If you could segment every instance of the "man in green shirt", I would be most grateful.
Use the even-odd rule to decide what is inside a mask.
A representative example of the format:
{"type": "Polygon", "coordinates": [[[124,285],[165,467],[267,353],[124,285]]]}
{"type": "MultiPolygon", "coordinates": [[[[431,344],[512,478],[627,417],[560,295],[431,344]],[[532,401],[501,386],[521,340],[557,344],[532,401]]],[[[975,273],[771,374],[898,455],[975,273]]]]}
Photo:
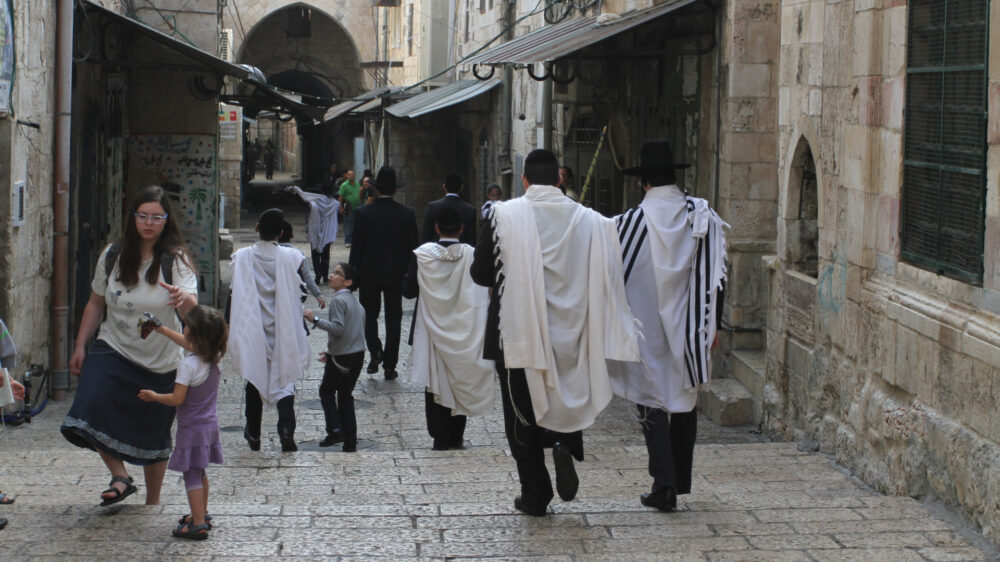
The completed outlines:
{"type": "Polygon", "coordinates": [[[346,248],[351,246],[353,230],[354,216],[354,211],[361,205],[360,194],[360,186],[355,180],[355,172],[352,170],[348,170],[345,175],[346,179],[339,187],[339,200],[341,204],[341,213],[343,216],[343,223],[345,244],[346,248]]]}

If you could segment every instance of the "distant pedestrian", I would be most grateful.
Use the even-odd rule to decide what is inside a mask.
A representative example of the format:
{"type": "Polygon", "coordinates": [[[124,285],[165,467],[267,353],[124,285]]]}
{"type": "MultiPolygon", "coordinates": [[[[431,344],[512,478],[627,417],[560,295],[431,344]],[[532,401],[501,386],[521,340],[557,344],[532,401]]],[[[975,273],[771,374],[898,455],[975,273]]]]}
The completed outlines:
{"type": "Polygon", "coordinates": [[[325,284],[329,274],[329,266],[330,246],[335,240],[337,235],[340,204],[333,192],[327,192],[320,194],[305,192],[298,186],[293,185],[286,188],[289,192],[294,193],[311,207],[307,225],[307,234],[311,249],[311,256],[316,277],[315,281],[316,285],[325,284]]]}
{"type": "Polygon", "coordinates": [[[562,190],[565,195],[575,202],[579,202],[579,196],[575,189],[575,177],[572,170],[569,166],[561,166],[559,169],[559,182],[558,187],[562,190]]]}
{"type": "Polygon", "coordinates": [[[183,358],[182,350],[164,338],[148,341],[141,338],[136,328],[144,311],[159,317],[165,326],[175,330],[182,329],[180,320],[197,302],[197,280],[165,190],[157,185],[138,191],[129,209],[123,237],[103,250],[97,261],[89,299],[82,315],[69,368],[70,373],[79,377],[79,385],[71,407],[60,429],[64,437],[73,445],[97,451],[112,476],[108,489],[101,493],[102,507],[118,503],[138,490],[123,463],[142,465],[145,475],[147,505],[157,505],[171,449],[171,427],[175,412],[173,408],[139,400],[136,393],[144,387],[167,393],[173,386],[176,370],[183,358]],[[87,342],[99,327],[97,338],[87,352],[87,342]]]}
{"type": "Polygon", "coordinates": [[[435,227],[438,217],[443,210],[450,208],[458,212],[461,218],[462,227],[461,242],[474,247],[477,241],[476,236],[476,226],[477,220],[475,206],[461,199],[460,195],[464,188],[464,182],[458,174],[451,173],[446,177],[443,185],[444,197],[429,203],[425,212],[421,234],[421,243],[432,242],[438,239],[435,227]]]}
{"type": "Polygon", "coordinates": [[[434,227],[439,240],[425,243],[415,250],[404,284],[404,298],[417,298],[412,347],[407,375],[409,379],[425,388],[425,407],[427,426],[435,450],[460,449],[464,447],[464,434],[467,416],[484,415],[492,410],[494,397],[493,364],[482,357],[489,297],[487,288],[475,285],[470,275],[474,248],[459,241],[464,226],[456,209],[446,208],[439,213],[434,227]]]}
{"type": "Polygon", "coordinates": [[[486,189],[486,197],[487,199],[481,207],[482,218],[487,219],[490,212],[494,204],[502,199],[502,191],[499,185],[495,183],[490,183],[486,189]]]}
{"type": "Polygon", "coordinates": [[[625,292],[632,312],[643,327],[644,338],[638,341],[642,362],[608,362],[612,388],[615,393],[637,404],[649,459],[649,473],[653,480],[651,492],[641,496],[641,504],[668,512],[676,509],[677,495],[690,493],[697,420],[696,407],[699,389],[709,382],[711,368],[710,351],[716,336],[726,274],[726,243],[723,228],[727,226],[703,199],[689,196],[676,185],[676,169],[688,168],[689,164],[675,164],[669,143],[665,139],[647,140],[641,147],[640,165],[623,171],[625,175],[640,176],[645,195],[640,205],[617,218],[625,267],[625,292]]]}
{"type": "Polygon", "coordinates": [[[264,403],[277,406],[278,414],[277,430],[283,452],[297,451],[294,435],[296,425],[294,407],[295,382],[302,377],[309,362],[310,349],[301,313],[299,268],[305,257],[295,249],[281,246],[277,242],[282,232],[283,214],[279,209],[270,209],[261,214],[256,226],[260,240],[252,246],[238,250],[232,255],[232,285],[229,345],[234,368],[245,381],[245,407],[246,423],[244,437],[252,451],[259,451],[261,444],[261,420],[264,403]]]}
{"type": "Polygon", "coordinates": [[[271,139],[269,139],[266,144],[263,153],[263,157],[266,170],[266,179],[270,180],[273,179],[273,174],[276,163],[277,155],[276,150],[271,139]]]}
{"type": "Polygon", "coordinates": [[[402,305],[402,285],[412,252],[419,244],[414,210],[395,201],[392,197],[398,187],[395,169],[386,165],[377,174],[375,183],[376,201],[357,210],[354,231],[355,237],[348,262],[359,271],[359,297],[366,314],[365,338],[371,359],[367,369],[370,374],[376,373],[381,362],[386,380],[393,380],[399,375],[396,371],[401,333],[402,305]],[[383,298],[385,303],[385,347],[378,336],[378,319],[383,298]]]}
{"type": "Polygon", "coordinates": [[[177,408],[176,444],[168,464],[168,468],[182,473],[191,512],[181,517],[172,533],[175,537],[199,540],[207,538],[211,519],[207,512],[209,484],[205,469],[210,464],[223,464],[223,456],[217,412],[217,397],[220,378],[219,361],[226,352],[227,328],[221,312],[199,304],[187,314],[183,334],[160,325],[153,330],[189,352],[178,367],[172,393],[159,393],[149,389],[139,390],[138,397],[142,400],[177,408]]]}
{"type": "Polygon", "coordinates": [[[371,204],[375,200],[374,187],[374,177],[367,175],[361,179],[361,191],[360,195],[361,205],[371,204]]]}
{"type": "Polygon", "coordinates": [[[362,202],[360,195],[361,187],[355,179],[355,174],[354,170],[348,170],[345,175],[345,179],[340,185],[338,191],[339,200],[341,204],[340,213],[344,219],[344,236],[345,246],[350,248],[352,243],[355,211],[361,206],[362,202]]]}
{"type": "Polygon", "coordinates": [[[329,332],[327,350],[320,354],[320,361],[324,363],[324,373],[319,392],[322,407],[324,411],[326,427],[326,437],[319,443],[319,447],[327,447],[343,441],[343,452],[355,452],[357,448],[357,428],[353,392],[364,363],[365,340],[364,336],[365,312],[352,292],[356,289],[357,271],[346,262],[336,265],[329,280],[329,287],[335,291],[329,307],[328,320],[323,320],[307,309],[302,315],[315,327],[329,332]]]}
{"type": "Polygon", "coordinates": [[[252,181],[255,176],[259,154],[259,146],[257,142],[247,143],[247,150],[244,158],[244,162],[246,171],[246,181],[252,181]]]}

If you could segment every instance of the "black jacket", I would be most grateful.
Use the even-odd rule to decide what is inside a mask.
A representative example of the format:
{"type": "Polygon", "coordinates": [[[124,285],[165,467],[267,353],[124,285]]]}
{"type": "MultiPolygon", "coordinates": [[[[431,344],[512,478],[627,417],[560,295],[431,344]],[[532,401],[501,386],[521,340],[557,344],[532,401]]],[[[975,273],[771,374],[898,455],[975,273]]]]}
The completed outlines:
{"type": "Polygon", "coordinates": [[[484,222],[480,235],[479,243],[475,249],[473,262],[470,271],[471,277],[476,284],[492,288],[489,301],[483,353],[483,358],[489,360],[497,360],[502,359],[500,350],[499,335],[499,311],[500,305],[499,296],[496,290],[496,267],[493,256],[494,251],[493,230],[489,222],[484,222]]]}
{"type": "Polygon", "coordinates": [[[459,238],[461,242],[475,246],[477,241],[476,230],[478,213],[474,206],[456,196],[446,196],[428,204],[425,214],[421,234],[421,243],[437,241],[438,237],[434,227],[440,212],[449,207],[458,211],[463,225],[463,231],[459,238]]]}
{"type": "Polygon", "coordinates": [[[359,287],[378,287],[401,288],[413,251],[418,245],[416,219],[414,210],[395,201],[389,197],[375,199],[374,204],[361,206],[355,213],[353,237],[349,263],[360,272],[359,287]]]}

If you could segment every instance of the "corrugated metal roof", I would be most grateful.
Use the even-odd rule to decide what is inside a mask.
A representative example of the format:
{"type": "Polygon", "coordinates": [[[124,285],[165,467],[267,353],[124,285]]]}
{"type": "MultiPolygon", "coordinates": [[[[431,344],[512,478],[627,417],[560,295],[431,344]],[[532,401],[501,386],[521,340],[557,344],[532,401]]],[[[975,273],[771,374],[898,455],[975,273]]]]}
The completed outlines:
{"type": "Polygon", "coordinates": [[[482,81],[475,79],[467,79],[454,82],[409,98],[387,108],[387,112],[397,117],[404,118],[414,118],[441,109],[461,103],[488,91],[500,84],[501,79],[493,79],[482,81]]]}
{"type": "Polygon", "coordinates": [[[698,0],[675,0],[657,6],[624,14],[603,24],[597,24],[598,16],[565,20],[555,25],[545,26],[486,51],[463,62],[469,64],[533,63],[556,60],[576,52],[582,49],[651,21],[693,3],[698,0]]]}
{"type": "Polygon", "coordinates": [[[324,115],[323,122],[329,122],[371,101],[376,100],[385,94],[399,89],[382,86],[369,91],[354,98],[337,104],[328,109],[324,115]]]}

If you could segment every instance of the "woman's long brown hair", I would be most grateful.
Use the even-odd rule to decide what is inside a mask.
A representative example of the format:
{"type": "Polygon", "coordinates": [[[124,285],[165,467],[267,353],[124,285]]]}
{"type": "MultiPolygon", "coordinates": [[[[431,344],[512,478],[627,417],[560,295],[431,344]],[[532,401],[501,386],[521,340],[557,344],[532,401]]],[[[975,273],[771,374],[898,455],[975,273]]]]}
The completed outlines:
{"type": "Polygon", "coordinates": [[[134,215],[142,204],[150,202],[159,203],[167,215],[163,230],[154,245],[153,260],[145,274],[145,281],[151,285],[156,285],[159,280],[161,268],[161,259],[164,253],[170,253],[182,260],[192,271],[196,270],[188,257],[189,253],[177,226],[177,218],[173,212],[166,192],[162,187],[154,185],[142,189],[135,194],[125,221],[125,231],[121,241],[121,248],[118,258],[118,273],[115,279],[127,286],[136,286],[139,282],[138,271],[141,261],[140,238],[134,215]]]}

